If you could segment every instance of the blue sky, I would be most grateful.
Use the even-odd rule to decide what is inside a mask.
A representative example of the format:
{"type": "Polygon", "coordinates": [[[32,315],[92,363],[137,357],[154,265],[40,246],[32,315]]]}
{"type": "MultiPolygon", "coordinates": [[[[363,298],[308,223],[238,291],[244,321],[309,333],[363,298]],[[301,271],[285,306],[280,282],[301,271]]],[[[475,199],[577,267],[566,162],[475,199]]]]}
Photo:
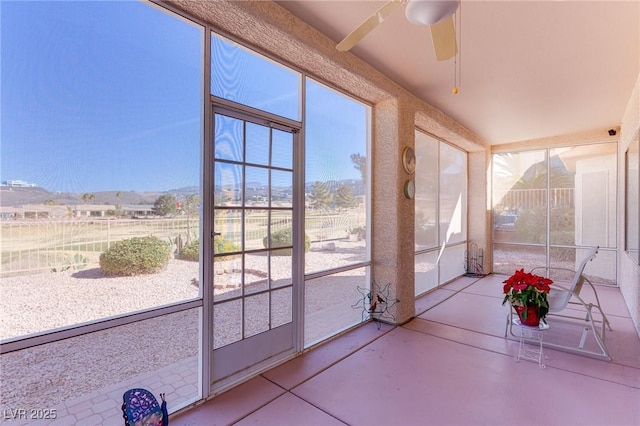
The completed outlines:
{"type": "MultiPolygon", "coordinates": [[[[202,62],[203,28],[182,19],[178,19],[148,4],[133,1],[119,2],[9,2],[0,0],[1,47],[0,180],[23,180],[53,191],[82,193],[104,191],[160,191],[199,184],[202,131],[202,62]]],[[[364,129],[354,129],[350,124],[364,116],[365,108],[327,90],[314,90],[316,99],[325,105],[309,116],[307,155],[319,159],[308,163],[307,180],[330,177],[337,179],[360,178],[349,159],[351,151],[365,154],[363,149],[349,149],[348,140],[364,140],[364,129]],[[326,155],[336,149],[344,151],[342,155],[326,155]],[[326,120],[334,120],[329,127],[326,120]]],[[[246,60],[227,66],[228,90],[236,90],[239,98],[246,94],[252,80],[240,71],[253,65],[246,60]]],[[[271,94],[282,88],[281,81],[259,82],[271,94]]]]}
{"type": "Polygon", "coordinates": [[[34,183],[52,191],[91,192],[106,190],[146,190],[169,189],[198,183],[201,91],[201,64],[193,61],[201,48],[202,30],[172,18],[144,4],[136,2],[120,2],[116,8],[106,2],[40,2],[18,3],[2,1],[2,133],[2,180],[19,179],[34,183]]]}

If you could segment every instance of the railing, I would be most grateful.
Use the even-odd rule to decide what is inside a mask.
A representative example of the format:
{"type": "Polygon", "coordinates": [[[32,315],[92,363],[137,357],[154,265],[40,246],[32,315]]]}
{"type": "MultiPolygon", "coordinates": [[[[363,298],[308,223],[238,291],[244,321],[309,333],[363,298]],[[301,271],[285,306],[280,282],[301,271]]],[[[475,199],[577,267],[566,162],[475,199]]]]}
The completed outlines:
{"type": "MultiPolygon", "coordinates": [[[[189,239],[199,238],[199,218],[178,218],[128,219],[76,219],[52,220],[41,219],[0,222],[1,263],[0,268],[0,277],[85,268],[98,265],[100,254],[107,250],[115,242],[129,238],[152,235],[175,245],[178,239],[183,245],[189,239]]],[[[305,232],[313,242],[349,237],[351,230],[365,223],[364,213],[357,209],[340,214],[328,215],[307,215],[305,222],[305,232]]],[[[244,222],[247,247],[262,247],[262,240],[267,234],[267,218],[264,216],[246,217],[244,222]]],[[[222,237],[241,244],[242,219],[238,216],[224,218],[225,224],[222,237]]],[[[291,227],[291,216],[272,218],[271,225],[271,233],[291,227]]]]}
{"type": "MultiPolygon", "coordinates": [[[[494,209],[501,210],[526,210],[546,207],[547,203],[547,189],[520,189],[516,190],[512,189],[505,193],[494,209]]],[[[574,188],[551,188],[549,194],[550,208],[565,207],[573,208],[575,205],[574,188]]]]}
{"type": "Polygon", "coordinates": [[[0,267],[0,276],[4,276],[51,271],[59,271],[70,268],[81,269],[89,265],[98,264],[100,254],[108,249],[114,242],[138,236],[153,235],[168,242],[180,235],[185,239],[188,229],[197,236],[198,226],[197,219],[176,218],[174,219],[148,219],[143,220],[127,219],[98,219],[11,221],[0,223],[2,248],[2,259],[0,267]]]}

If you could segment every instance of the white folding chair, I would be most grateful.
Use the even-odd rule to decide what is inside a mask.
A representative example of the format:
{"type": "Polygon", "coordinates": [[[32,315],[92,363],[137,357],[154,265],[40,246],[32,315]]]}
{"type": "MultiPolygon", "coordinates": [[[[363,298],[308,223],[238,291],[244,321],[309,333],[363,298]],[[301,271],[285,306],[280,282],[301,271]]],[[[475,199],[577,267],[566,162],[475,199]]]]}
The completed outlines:
{"type": "MultiPolygon", "coordinates": [[[[587,264],[597,256],[599,247],[595,247],[586,256],[575,271],[567,268],[549,267],[534,267],[530,273],[541,275],[535,271],[544,270],[544,276],[549,277],[555,272],[562,271],[573,273],[573,278],[568,284],[564,285],[554,281],[548,294],[549,308],[547,319],[552,319],[551,323],[564,323],[582,327],[581,337],[575,345],[544,341],[544,346],[612,360],[604,343],[606,327],[611,330],[610,324],[601,307],[596,288],[584,275],[584,270],[587,264]],[[589,285],[595,297],[595,302],[586,303],[580,295],[585,283],[589,285]],[[598,345],[599,351],[592,350],[585,348],[585,342],[590,331],[598,345]],[[602,319],[593,319],[593,308],[597,309],[602,319]],[[578,315],[576,314],[576,309],[585,313],[578,315]],[[596,324],[601,324],[597,328],[596,324]]],[[[505,332],[505,338],[508,332],[515,337],[512,328],[512,319],[515,312],[512,307],[508,316],[505,332]]]]}

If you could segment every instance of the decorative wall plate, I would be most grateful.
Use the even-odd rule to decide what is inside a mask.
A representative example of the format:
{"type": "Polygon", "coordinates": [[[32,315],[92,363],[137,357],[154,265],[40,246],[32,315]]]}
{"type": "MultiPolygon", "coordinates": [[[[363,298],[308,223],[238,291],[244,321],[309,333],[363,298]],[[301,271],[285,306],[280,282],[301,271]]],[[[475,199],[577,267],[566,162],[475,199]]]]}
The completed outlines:
{"type": "Polygon", "coordinates": [[[416,164],[416,158],[415,153],[413,149],[409,147],[405,147],[403,151],[402,160],[404,169],[407,173],[412,174],[415,172],[416,164]]]}
{"type": "Polygon", "coordinates": [[[413,199],[415,195],[415,184],[413,180],[406,180],[404,184],[404,194],[407,199],[413,199]]]}

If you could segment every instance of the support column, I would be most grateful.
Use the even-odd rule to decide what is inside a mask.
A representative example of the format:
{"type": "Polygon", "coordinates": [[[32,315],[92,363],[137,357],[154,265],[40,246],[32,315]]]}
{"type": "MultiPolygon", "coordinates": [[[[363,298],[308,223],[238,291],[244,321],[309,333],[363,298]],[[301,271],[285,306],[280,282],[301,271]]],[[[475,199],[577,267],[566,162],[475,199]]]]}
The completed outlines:
{"type": "Polygon", "coordinates": [[[393,99],[379,103],[374,106],[374,122],[372,176],[372,273],[374,282],[381,288],[390,283],[389,298],[400,301],[388,310],[395,317],[395,324],[403,324],[415,315],[414,292],[414,200],[405,198],[404,185],[407,180],[415,180],[415,175],[406,173],[402,164],[402,154],[405,147],[415,148],[414,109],[405,102],[393,99]]]}
{"type": "Polygon", "coordinates": [[[483,273],[490,273],[492,268],[491,213],[492,204],[490,197],[490,190],[489,186],[490,178],[490,166],[491,154],[488,150],[468,152],[468,195],[467,213],[468,232],[467,239],[469,243],[476,243],[478,247],[483,249],[484,258],[483,267],[483,273]],[[474,214],[469,214],[468,212],[474,212],[474,214]]]}

